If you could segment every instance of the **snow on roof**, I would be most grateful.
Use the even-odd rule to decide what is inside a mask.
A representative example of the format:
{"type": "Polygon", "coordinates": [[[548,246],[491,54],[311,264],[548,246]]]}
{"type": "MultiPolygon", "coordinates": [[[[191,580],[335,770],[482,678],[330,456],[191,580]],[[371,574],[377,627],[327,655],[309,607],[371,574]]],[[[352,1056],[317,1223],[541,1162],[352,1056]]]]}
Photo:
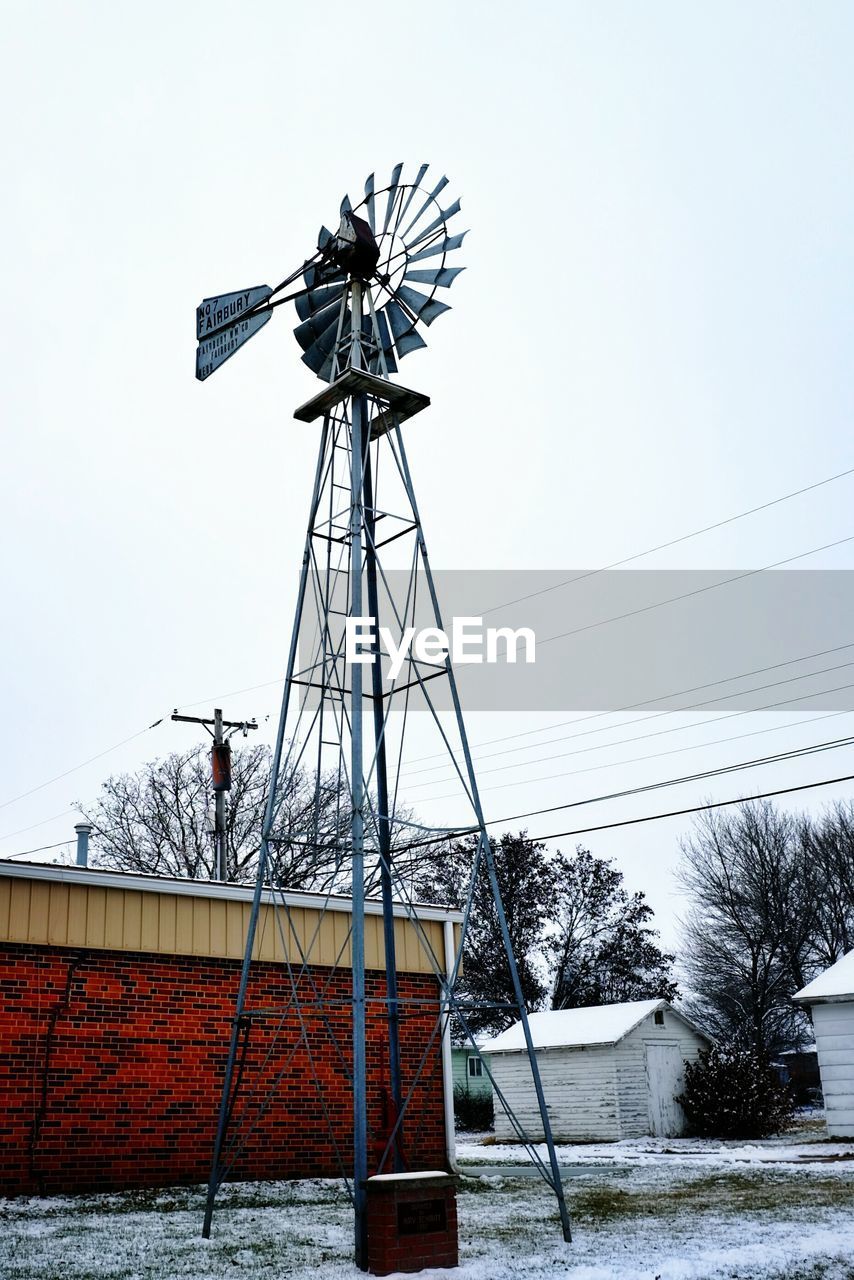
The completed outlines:
{"type": "MultiPolygon", "coordinates": [[[[528,1016],[534,1048],[549,1048],[616,1044],[649,1015],[660,1009],[670,1008],[664,999],[647,1000],[573,1009],[539,1012],[528,1016]]],[[[504,1052],[522,1050],[526,1047],[521,1021],[482,1046],[484,1052],[504,1052]]]]}
{"type": "Polygon", "coordinates": [[[845,955],[838,961],[797,993],[793,998],[798,1001],[810,1002],[849,996],[854,1000],[854,950],[845,955]]]}

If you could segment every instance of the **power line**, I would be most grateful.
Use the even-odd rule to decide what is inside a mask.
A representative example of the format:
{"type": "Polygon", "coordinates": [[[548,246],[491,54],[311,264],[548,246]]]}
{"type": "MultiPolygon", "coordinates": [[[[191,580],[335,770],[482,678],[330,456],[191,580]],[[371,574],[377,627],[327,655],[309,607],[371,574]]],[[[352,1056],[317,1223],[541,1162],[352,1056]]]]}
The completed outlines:
{"type": "MultiPolygon", "coordinates": [[[[783,661],[683,689],[648,697],[632,704],[628,704],[609,710],[595,712],[555,724],[496,737],[473,745],[478,748],[527,737],[629,711],[635,710],[661,700],[684,696],[755,675],[765,673],[815,658],[832,654],[854,647],[852,642],[783,661]]],[[[448,757],[445,750],[414,758],[411,763],[419,763],[425,760],[448,757]]],[[[694,708],[673,708],[671,713],[694,708]]],[[[533,746],[549,745],[540,743],[533,746]]]]}
{"type": "Polygon", "coordinates": [[[854,775],[843,776],[766,792],[747,797],[737,797],[682,809],[608,823],[586,828],[529,837],[534,840],[545,841],[651,822],[711,810],[760,799],[771,798],[843,783],[854,781],[854,775]]]}
{"type": "MultiPolygon", "coordinates": [[[[849,468],[779,497],[657,545],[635,553],[596,569],[563,581],[552,586],[503,603],[482,611],[483,617],[497,610],[558,589],[571,584],[619,567],[725,526],[848,476],[854,473],[854,468],[849,468]]],[[[547,638],[539,643],[545,644],[557,639],[564,638],[582,631],[651,610],[730,583],[752,575],[769,570],[819,552],[835,547],[852,540],[852,536],[774,563],[761,569],[751,570],[737,576],[695,591],[660,602],[610,619],[606,619],[588,626],[547,638]]],[[[161,717],[153,723],[74,766],[26,791],[5,801],[0,802],[0,810],[30,796],[128,744],[160,724],[165,717],[161,717]]],[[[258,691],[281,683],[280,679],[265,682],[234,691],[227,695],[219,695],[213,701],[223,697],[258,691]]],[[[507,735],[503,738],[494,739],[480,745],[490,745],[495,742],[545,731],[548,730],[530,730],[517,735],[507,735]]],[[[757,674],[774,667],[766,667],[746,674],[757,674]]],[[[181,704],[184,708],[193,707],[201,703],[181,704]]],[[[412,763],[433,757],[425,756],[418,759],[412,763]]],[[[792,659],[791,662],[800,661],[806,659],[792,659]]],[[[208,702],[212,699],[204,699],[199,702],[208,702]]],[[[628,710],[632,707],[625,707],[618,710],[628,710]]],[[[836,650],[827,650],[822,653],[834,652],[836,650]]],[[[696,690],[709,686],[697,686],[696,690]]],[[[679,696],[677,693],[664,696],[679,696]]],[[[578,720],[565,723],[579,723],[578,720]]],[[[685,689],[684,693],[693,691],[685,689]]],[[[611,713],[595,713],[601,715],[611,713]]],[[[639,706],[644,703],[633,704],[639,706]]],[[[720,681],[711,684],[726,682],[720,681]]],[[[742,677],[730,677],[736,679],[742,677]]]]}
{"type": "Polygon", "coordinates": [[[69,840],[54,844],[9,854],[3,854],[2,859],[8,859],[27,856],[34,853],[45,851],[61,847],[67,847],[73,842],[69,840]]]}
{"type": "MultiPolygon", "coordinates": [[[[666,812],[613,822],[576,830],[530,836],[531,840],[544,841],[671,818],[766,798],[795,793],[854,780],[854,775],[845,775],[816,782],[778,789],[746,797],[742,796],[666,812]]],[[[611,796],[594,797],[557,806],[530,811],[524,814],[488,820],[482,825],[486,828],[530,817],[542,816],[560,810],[583,806],[643,791],[656,789],[656,784],[634,792],[616,793],[611,796]]],[[[466,835],[476,835],[480,828],[469,825],[419,841],[414,841],[398,847],[397,853],[448,841],[466,835]]],[[[854,745],[854,739],[840,740],[839,745],[854,745]]],[[[677,779],[660,785],[674,785],[689,779],[677,779]]]]}
{"type": "Polygon", "coordinates": [[[843,538],[754,569],[746,571],[714,583],[632,610],[548,637],[538,642],[540,647],[562,638],[567,638],[596,629],[609,624],[641,615],[674,603],[698,596],[759,574],[773,570],[826,550],[832,549],[854,540],[854,534],[843,538]]]}
{"type": "MultiPolygon", "coordinates": [[[[551,756],[521,763],[517,762],[484,770],[479,770],[479,776],[485,776],[491,773],[529,767],[533,765],[589,752],[607,750],[613,747],[647,739],[686,731],[695,727],[706,727],[710,722],[706,720],[699,720],[686,725],[678,725],[609,742],[558,753],[551,756]]],[[[790,699],[781,700],[754,708],[726,713],[710,723],[715,724],[727,720],[792,705],[794,703],[829,694],[846,691],[854,688],[854,682],[829,689],[815,691],[790,699]]],[[[415,784],[408,788],[410,791],[439,782],[451,781],[448,779],[434,779],[429,781],[415,784]]],[[[591,733],[604,731],[600,729],[587,731],[576,735],[569,735],[569,738],[587,736],[591,733]]],[[[535,782],[549,779],[541,778],[534,778],[526,781],[535,782]]],[[[659,718],[657,714],[644,719],[659,718]]],[[[564,775],[549,775],[550,779],[564,775]]],[[[760,690],[744,691],[755,692],[760,690]]]]}
{"type": "Polygon", "coordinates": [[[155,728],[163,722],[164,716],[119,742],[90,757],[86,760],[41,783],[27,791],[0,803],[0,809],[4,808],[32,795],[57,781],[61,780],[91,763],[107,755],[155,728]]]}
{"type": "Polygon", "coordinates": [[[214,705],[233,697],[250,692],[254,692],[274,686],[281,688],[285,678],[283,674],[277,679],[221,694],[211,698],[201,699],[192,703],[181,704],[175,708],[176,712],[195,708],[202,705],[214,705]]]}
{"type": "Polygon", "coordinates": [[[485,616],[500,609],[525,601],[633,562],[662,550],[667,549],[706,533],[725,526],[848,476],[854,474],[854,468],[850,468],[764,503],[665,542],[610,563],[595,570],[591,570],[548,587],[491,607],[481,612],[481,616],[485,616]]]}
{"type": "Polygon", "coordinates": [[[492,826],[584,806],[633,796],[728,774],[771,764],[786,762],[854,745],[854,734],[841,738],[810,745],[711,769],[588,798],[489,820],[485,825],[492,826]]]}
{"type": "Polygon", "coordinates": [[[0,836],[0,841],[11,839],[15,837],[52,822],[57,821],[61,818],[69,818],[72,811],[76,810],[77,806],[69,805],[61,812],[49,818],[41,820],[26,827],[22,828],[10,833],[0,836]]]}
{"type": "MultiPolygon", "coordinates": [[[[619,768],[636,763],[643,763],[673,755],[679,755],[766,734],[782,732],[788,729],[797,728],[845,715],[851,715],[854,711],[848,710],[828,713],[802,721],[772,726],[756,730],[659,752],[655,752],[628,759],[566,771],[551,775],[543,775],[534,779],[524,779],[517,782],[502,782],[491,787],[480,788],[481,793],[497,790],[504,791],[512,787],[534,785],[541,782],[579,776],[593,772],[619,768]]],[[[444,795],[420,798],[420,803],[432,803],[447,799],[460,799],[455,793],[444,793],[444,795]]],[[[552,812],[571,806],[557,805],[536,812],[552,812]]]]}
{"type": "MultiPolygon", "coordinates": [[[[665,549],[672,547],[770,508],[841,479],[854,474],[854,468],[849,468],[766,502],[646,549],[629,555],[618,560],[542,589],[480,611],[480,616],[486,616],[496,611],[620,567],[665,549]]],[[[185,709],[220,701],[226,698],[281,685],[282,677],[204,699],[183,705],[177,709],[185,709]]]]}

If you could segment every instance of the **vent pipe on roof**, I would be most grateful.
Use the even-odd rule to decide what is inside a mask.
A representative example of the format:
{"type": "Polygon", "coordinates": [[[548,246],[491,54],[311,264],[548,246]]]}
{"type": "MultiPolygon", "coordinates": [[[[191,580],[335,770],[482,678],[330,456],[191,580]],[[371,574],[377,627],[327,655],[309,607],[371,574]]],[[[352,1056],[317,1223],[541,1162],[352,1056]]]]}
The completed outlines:
{"type": "Polygon", "coordinates": [[[74,829],[77,834],[77,843],[76,864],[81,867],[87,867],[88,863],[88,856],[89,836],[93,829],[92,823],[82,822],[75,825],[74,829]]]}

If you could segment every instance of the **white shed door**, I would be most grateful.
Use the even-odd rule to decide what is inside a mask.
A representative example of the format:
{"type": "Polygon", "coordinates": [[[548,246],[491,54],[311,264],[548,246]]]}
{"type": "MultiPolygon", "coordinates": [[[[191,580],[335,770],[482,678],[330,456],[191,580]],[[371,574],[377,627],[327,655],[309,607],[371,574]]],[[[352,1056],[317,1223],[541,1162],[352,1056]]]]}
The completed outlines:
{"type": "Polygon", "coordinates": [[[675,1099],[684,1087],[682,1054],[677,1044],[646,1044],[646,1067],[648,1086],[650,1129],[651,1134],[657,1136],[676,1136],[684,1131],[684,1112],[675,1099]]]}

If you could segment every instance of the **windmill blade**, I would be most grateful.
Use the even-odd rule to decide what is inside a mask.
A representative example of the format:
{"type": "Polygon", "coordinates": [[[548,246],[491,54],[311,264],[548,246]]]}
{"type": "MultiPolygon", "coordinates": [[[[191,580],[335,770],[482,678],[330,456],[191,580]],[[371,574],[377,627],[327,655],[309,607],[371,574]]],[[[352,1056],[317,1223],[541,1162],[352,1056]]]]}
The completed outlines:
{"type": "Polygon", "coordinates": [[[404,275],[404,279],[428,285],[449,288],[455,279],[466,268],[437,268],[435,269],[425,269],[407,270],[404,275]]]}
{"type": "Polygon", "coordinates": [[[345,194],[341,202],[339,213],[342,217],[346,213],[352,211],[352,206],[348,195],[345,194]]]}
{"type": "Polygon", "coordinates": [[[332,262],[326,262],[322,264],[307,263],[303,273],[303,278],[306,285],[310,289],[335,282],[344,282],[346,273],[332,262]]]}
{"type": "Polygon", "coordinates": [[[402,234],[404,238],[415,225],[423,214],[440,193],[448,184],[449,180],[444,175],[431,193],[427,197],[418,212],[409,224],[402,234]]]}
{"type": "Polygon", "coordinates": [[[332,238],[332,234],[326,226],[322,224],[319,234],[317,247],[322,252],[326,247],[332,238]]]}
{"type": "Polygon", "coordinates": [[[376,230],[375,226],[374,189],[374,174],[372,173],[365,182],[365,203],[367,215],[367,220],[374,235],[376,230]]]}
{"type": "Polygon", "coordinates": [[[397,364],[395,358],[392,338],[384,311],[380,310],[376,316],[380,340],[385,359],[387,372],[391,374],[397,372],[397,364]]]}
{"type": "Polygon", "coordinates": [[[445,210],[440,210],[439,216],[425,229],[418,234],[418,236],[408,243],[407,248],[413,248],[424,240],[433,232],[442,225],[447,223],[461,208],[461,201],[458,199],[445,210]]]}
{"type": "Polygon", "coordinates": [[[460,247],[468,231],[448,237],[431,245],[408,258],[409,263],[418,262],[441,253],[448,253],[460,247]]]}
{"type": "Polygon", "coordinates": [[[398,217],[398,225],[402,220],[414,197],[429,167],[426,163],[421,165],[414,181],[410,188],[409,193],[398,217]]]}
{"type": "MultiPolygon", "coordinates": [[[[332,341],[328,351],[324,354],[326,345],[325,340],[315,353],[305,353],[311,357],[308,361],[305,354],[302,359],[322,381],[328,382],[332,380],[334,366],[335,340],[337,330],[333,332],[332,341]]],[[[349,312],[345,317],[340,340],[344,342],[349,336],[351,329],[349,312]]]]}
{"type": "Polygon", "coordinates": [[[340,304],[334,303],[315,313],[294,329],[294,334],[303,351],[308,350],[312,345],[327,329],[331,325],[337,325],[340,309],[340,304]]]}
{"type": "Polygon", "coordinates": [[[303,362],[316,373],[320,373],[326,362],[331,360],[335,346],[338,330],[338,318],[337,314],[327,326],[307,348],[302,358],[303,362]]]}
{"type": "Polygon", "coordinates": [[[308,350],[321,334],[325,333],[329,325],[337,325],[340,309],[340,302],[334,302],[314,314],[295,328],[294,334],[299,344],[304,351],[308,350]]]}
{"type": "MultiPolygon", "coordinates": [[[[310,366],[321,380],[328,383],[332,380],[333,366],[333,358],[331,352],[326,358],[323,364],[319,369],[310,366]]],[[[305,361],[305,355],[301,358],[305,361]]]]}
{"type": "Polygon", "coordinates": [[[399,163],[393,169],[384,221],[381,234],[385,234],[389,226],[394,205],[399,187],[403,164],[399,163]]]}
{"type": "Polygon", "coordinates": [[[415,330],[414,323],[406,314],[401,306],[394,299],[390,299],[385,308],[393,336],[397,353],[400,358],[412,351],[426,347],[426,343],[415,330]]]}
{"type": "Polygon", "coordinates": [[[449,305],[441,302],[406,286],[401,284],[396,291],[395,296],[401,300],[416,316],[428,326],[441,314],[451,309],[449,305]]]}
{"type": "Polygon", "coordinates": [[[346,286],[343,281],[320,285],[295,299],[295,307],[300,321],[308,320],[333,302],[339,302],[346,286]]]}

